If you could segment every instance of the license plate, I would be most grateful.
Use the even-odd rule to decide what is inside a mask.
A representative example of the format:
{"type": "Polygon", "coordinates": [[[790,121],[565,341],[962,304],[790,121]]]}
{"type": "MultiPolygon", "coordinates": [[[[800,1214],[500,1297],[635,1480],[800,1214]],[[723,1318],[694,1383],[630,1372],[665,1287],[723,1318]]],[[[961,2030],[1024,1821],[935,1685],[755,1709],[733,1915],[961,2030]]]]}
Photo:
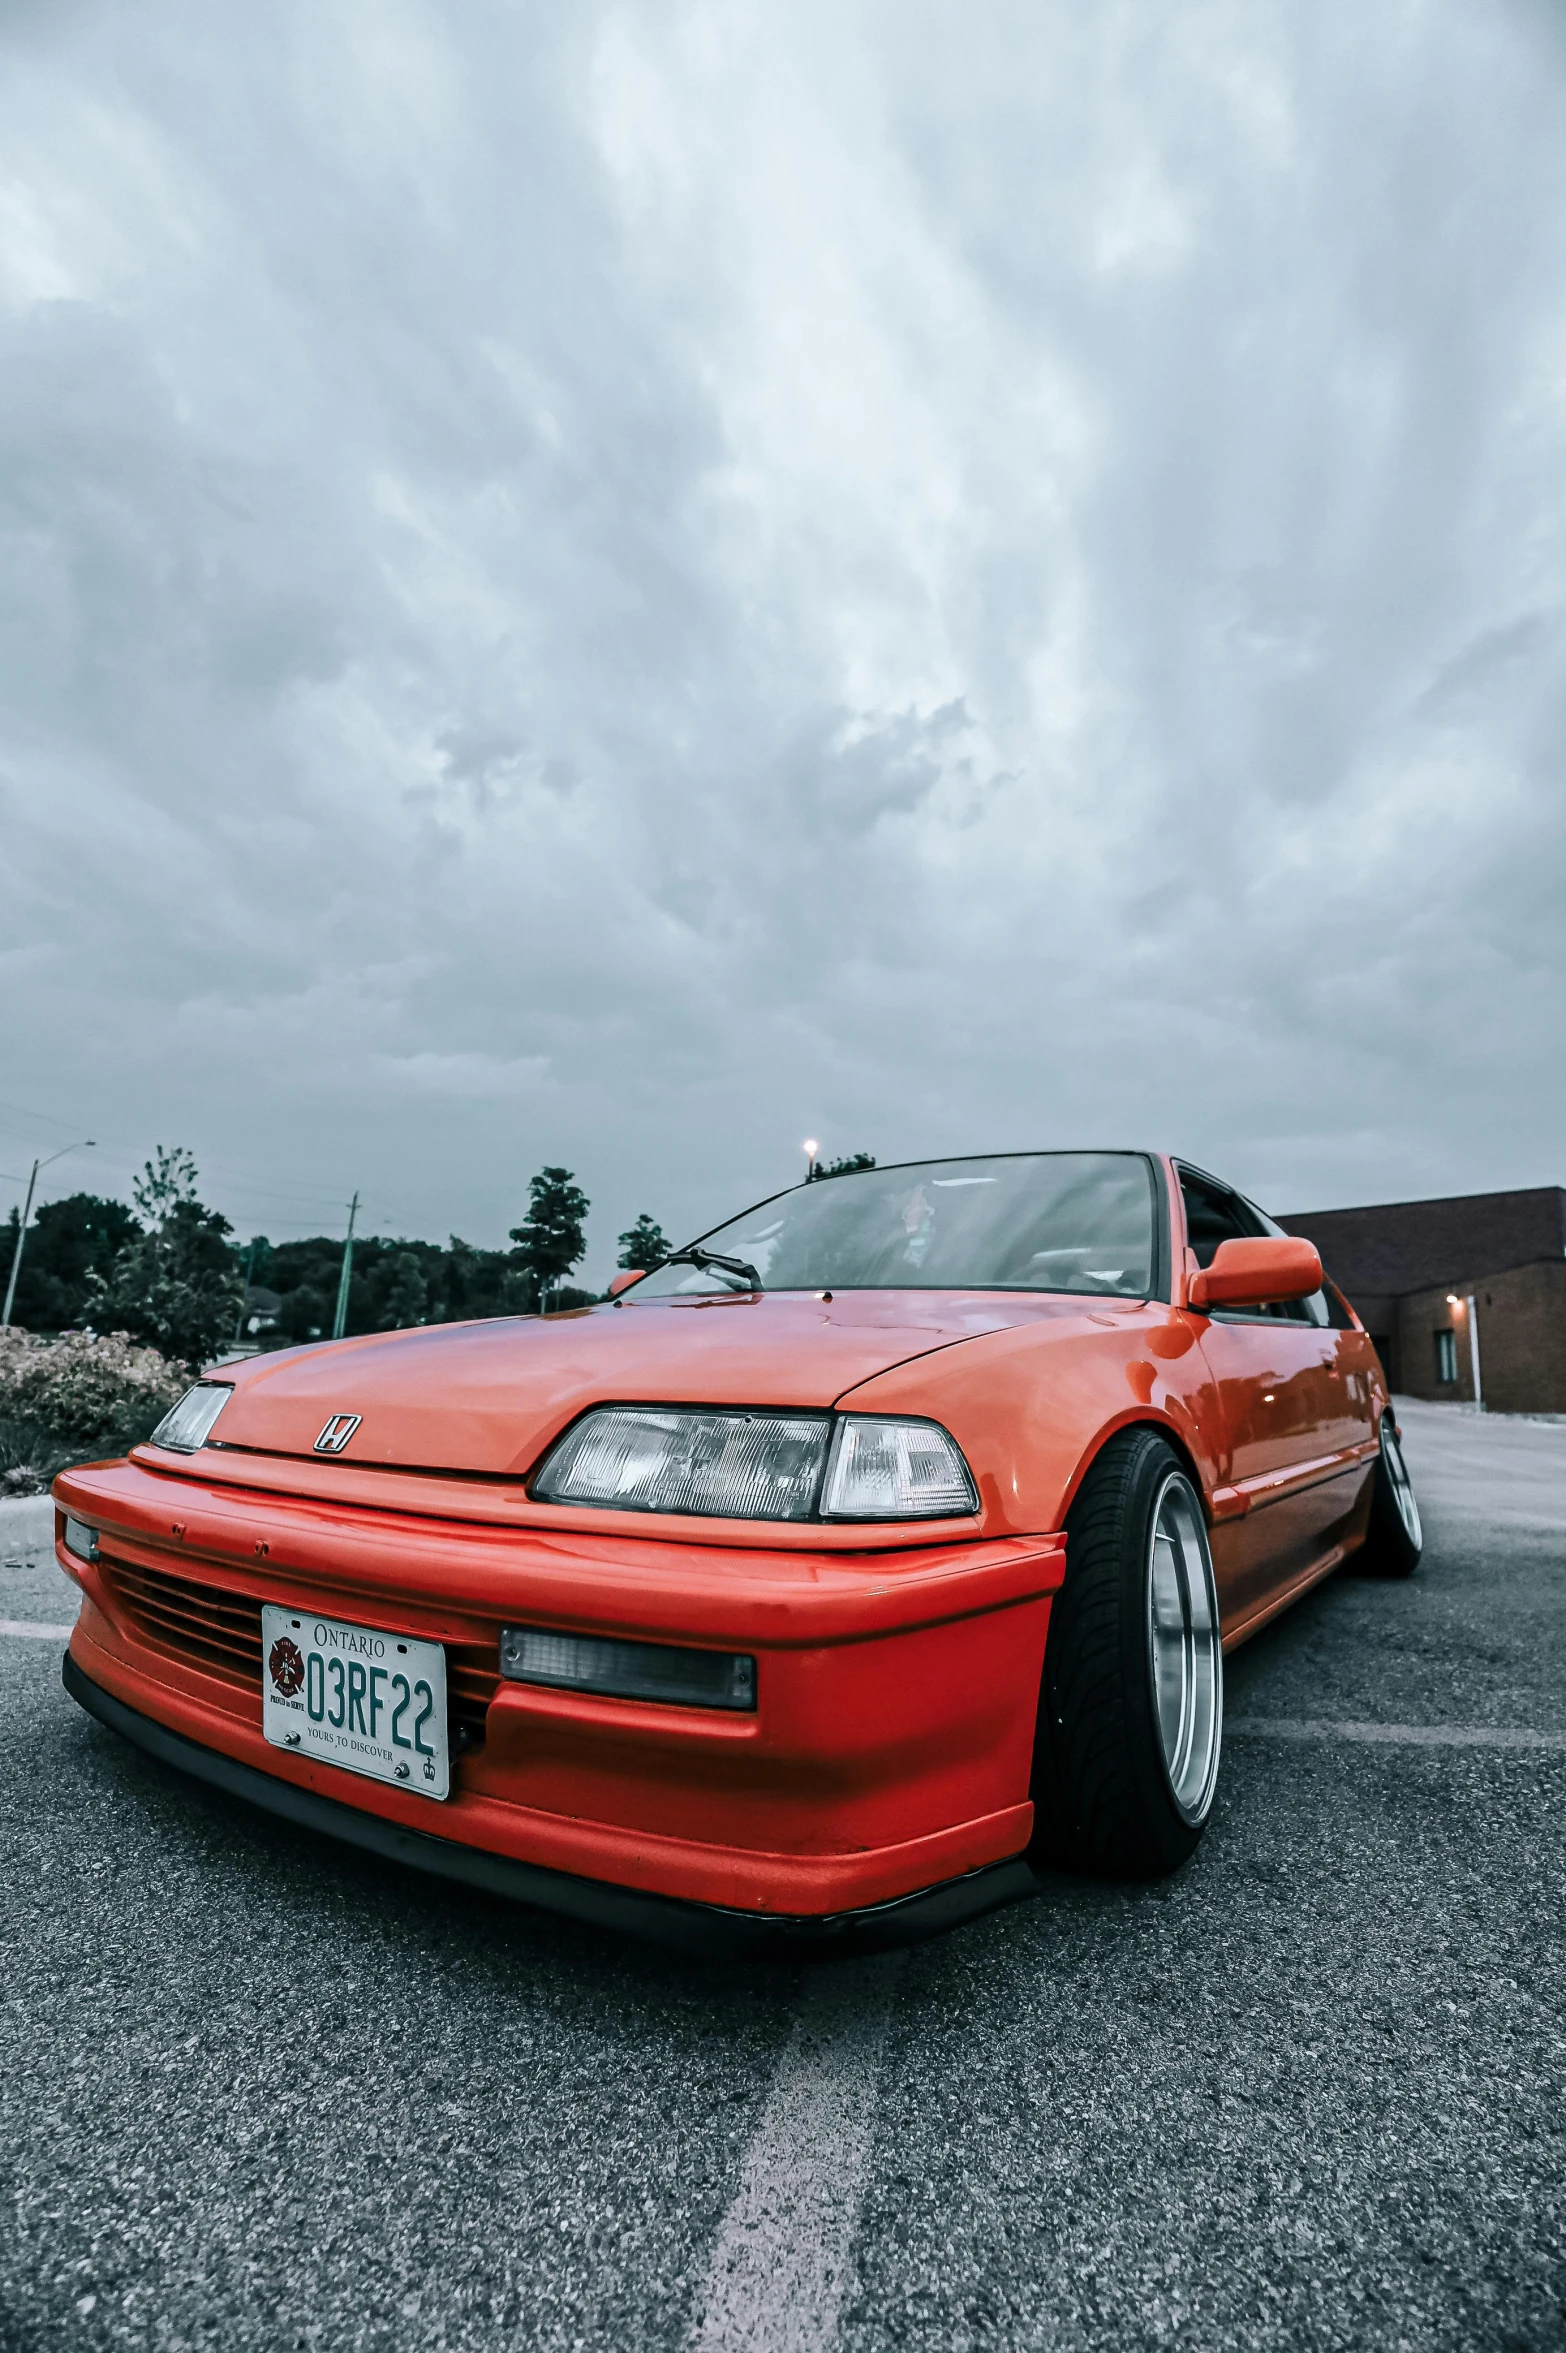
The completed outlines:
{"type": "Polygon", "coordinates": [[[449,1797],[450,1781],[444,1648],[440,1645],[268,1605],[262,1609],[263,1730],[270,1743],[439,1800],[449,1797]]]}

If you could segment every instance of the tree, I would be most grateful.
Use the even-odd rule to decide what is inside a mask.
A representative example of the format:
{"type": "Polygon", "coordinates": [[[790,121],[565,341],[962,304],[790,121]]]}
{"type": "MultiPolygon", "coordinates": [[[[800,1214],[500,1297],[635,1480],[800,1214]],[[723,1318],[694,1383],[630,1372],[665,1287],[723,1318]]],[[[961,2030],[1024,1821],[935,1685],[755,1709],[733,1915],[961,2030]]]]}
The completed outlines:
{"type": "Polygon", "coordinates": [[[561,1167],[546,1167],[530,1181],[530,1210],[526,1222],[510,1232],[518,1265],[530,1279],[537,1306],[542,1311],[549,1292],[579,1261],[586,1251],[584,1223],[589,1207],[588,1198],[574,1182],[573,1173],[561,1167]]]}
{"type": "Polygon", "coordinates": [[[386,1288],[378,1327],[383,1330],[405,1329],[427,1321],[428,1287],[417,1252],[405,1248],[396,1252],[391,1262],[390,1281],[386,1288]]]}
{"type": "Polygon", "coordinates": [[[874,1168],[876,1164],[875,1157],[867,1152],[860,1151],[848,1156],[841,1157],[829,1163],[817,1165],[814,1171],[816,1182],[862,1170],[874,1168]]]}
{"type": "Polygon", "coordinates": [[[196,1205],[197,1168],[191,1153],[184,1147],[166,1149],[159,1145],[132,1186],[133,1198],[146,1223],[155,1230],[160,1228],[176,1207],[183,1205],[196,1205]]]}
{"type": "MultiPolygon", "coordinates": [[[[80,1327],[84,1319],[90,1280],[94,1275],[107,1276],[117,1254],[140,1230],[132,1212],[122,1203],[82,1191],[39,1207],[29,1229],[14,1309],[14,1322],[34,1332],[58,1332],[80,1327]]],[[[16,1213],[0,1244],[0,1269],[9,1268],[15,1241],[16,1213]]]]}
{"type": "Polygon", "coordinates": [[[461,1320],[515,1312],[519,1303],[515,1294],[523,1279],[511,1264],[511,1253],[480,1249],[452,1235],[448,1249],[441,1252],[439,1268],[440,1308],[432,1311],[430,1320],[461,1320]]]}
{"type": "Polygon", "coordinates": [[[249,1286],[260,1288],[275,1289],[274,1274],[274,1247],[267,1237],[258,1234],[246,1247],[249,1286]]]}
{"type": "MultiPolygon", "coordinates": [[[[535,1289],[510,1250],[482,1250],[454,1236],[446,1248],[431,1242],[364,1235],[356,1238],[347,1317],[348,1334],[523,1312],[533,1303],[535,1289]],[[401,1261],[411,1256],[424,1287],[421,1301],[401,1261]]],[[[306,1341],[330,1330],[342,1255],[341,1236],[300,1238],[268,1247],[265,1274],[254,1278],[276,1293],[281,1302],[276,1340],[306,1341]]]]}
{"type": "Polygon", "coordinates": [[[107,1277],[95,1276],[90,1282],[87,1310],[99,1327],[122,1331],[159,1349],[164,1355],[199,1366],[231,1338],[242,1295],[240,1272],[228,1238],[233,1229],[221,1214],[203,1207],[196,1195],[196,1166],[189,1151],[158,1147],[132,1191],[146,1228],[117,1252],[107,1277]]]}
{"type": "Polygon", "coordinates": [[[279,1329],[288,1344],[300,1344],[320,1339],[330,1318],[326,1292],[307,1282],[299,1282],[280,1296],[279,1329]]]}
{"type": "Polygon", "coordinates": [[[638,1269],[650,1272],[661,1265],[669,1254],[670,1245],[660,1226],[647,1213],[641,1213],[632,1227],[619,1236],[618,1266],[623,1269],[638,1269]]]}

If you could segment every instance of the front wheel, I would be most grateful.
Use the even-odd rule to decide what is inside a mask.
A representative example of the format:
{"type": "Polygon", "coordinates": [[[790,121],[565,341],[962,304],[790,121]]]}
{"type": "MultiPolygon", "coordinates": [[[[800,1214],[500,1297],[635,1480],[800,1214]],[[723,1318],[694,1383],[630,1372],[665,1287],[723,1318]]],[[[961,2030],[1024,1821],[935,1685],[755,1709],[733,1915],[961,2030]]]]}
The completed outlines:
{"type": "Polygon", "coordinates": [[[1066,1581],[1052,1605],[1034,1760],[1035,1851],[1040,1857],[1114,1876],[1152,1878],[1176,1869],[1194,1850],[1214,1802],[1221,1744],[1222,1654],[1216,1594],[1201,1500],[1172,1448],[1157,1433],[1141,1428],[1114,1437],[1090,1467],[1068,1518],[1066,1581]]]}

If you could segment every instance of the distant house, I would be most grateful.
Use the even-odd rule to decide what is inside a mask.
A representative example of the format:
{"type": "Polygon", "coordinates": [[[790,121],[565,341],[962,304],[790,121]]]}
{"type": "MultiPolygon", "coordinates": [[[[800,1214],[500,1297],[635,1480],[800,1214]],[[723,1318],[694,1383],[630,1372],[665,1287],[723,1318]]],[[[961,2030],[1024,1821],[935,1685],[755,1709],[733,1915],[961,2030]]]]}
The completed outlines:
{"type": "Polygon", "coordinates": [[[1566,1412],[1566,1187],[1540,1188],[1293,1214],[1281,1220],[1289,1231],[1315,1241],[1328,1274],[1352,1303],[1375,1342],[1391,1387],[1412,1397],[1474,1401],[1476,1365],[1481,1402],[1495,1410],[1566,1412]]]}
{"type": "Polygon", "coordinates": [[[245,1290],[241,1319],[242,1328],[246,1338],[259,1339],[261,1335],[277,1329],[282,1303],[280,1295],[268,1289],[251,1285],[245,1290]]]}

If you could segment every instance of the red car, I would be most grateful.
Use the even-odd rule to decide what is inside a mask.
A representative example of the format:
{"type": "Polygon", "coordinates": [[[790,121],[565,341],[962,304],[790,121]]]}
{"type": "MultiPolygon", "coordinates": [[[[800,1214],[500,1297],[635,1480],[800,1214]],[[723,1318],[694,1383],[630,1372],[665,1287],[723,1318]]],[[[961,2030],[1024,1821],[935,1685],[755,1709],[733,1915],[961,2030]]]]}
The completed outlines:
{"type": "Polygon", "coordinates": [[[767,1933],[888,1941],[947,1924],[1033,1888],[1041,1859],[1120,1875],[1168,1872],[1192,1851],[1213,1805],[1221,1742],[1222,1656],[1353,1552],[1398,1575],[1418,1561],[1420,1524],[1373,1344],[1323,1276],[1317,1254],[1225,1185],[1166,1156],[1074,1151],[928,1161],[846,1174],[778,1194],[587,1311],[406,1331],[260,1357],[201,1381],[129,1459],[74,1469],[56,1481],[59,1558],[86,1596],[64,1666],[67,1689],[102,1722],[214,1784],[367,1849],[578,1915],[731,1950],[767,1933]]]}

